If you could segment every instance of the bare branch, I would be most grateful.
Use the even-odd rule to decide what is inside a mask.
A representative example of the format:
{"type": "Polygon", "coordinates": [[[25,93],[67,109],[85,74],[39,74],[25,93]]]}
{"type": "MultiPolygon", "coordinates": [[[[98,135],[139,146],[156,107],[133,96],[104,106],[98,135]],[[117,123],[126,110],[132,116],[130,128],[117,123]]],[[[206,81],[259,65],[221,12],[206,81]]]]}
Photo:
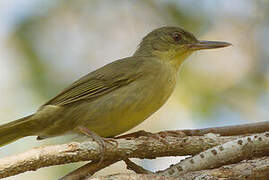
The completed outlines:
{"type": "Polygon", "coordinates": [[[132,170],[138,174],[153,174],[153,172],[147,170],[140,166],[139,166],[131,161],[132,160],[126,159],[124,161],[126,164],[127,165],[127,169],[132,170]]]}
{"type": "Polygon", "coordinates": [[[268,157],[263,157],[250,160],[245,160],[239,163],[235,164],[227,165],[216,169],[197,171],[193,172],[185,173],[180,176],[179,175],[180,179],[185,180],[192,180],[196,178],[195,180],[201,180],[206,178],[204,177],[211,177],[216,179],[220,179],[221,178],[224,180],[232,179],[237,180],[241,179],[248,180],[264,180],[268,179],[269,175],[269,157],[267,156],[268,157]]]}
{"type": "Polygon", "coordinates": [[[209,149],[194,156],[190,158],[184,160],[175,165],[174,165],[167,169],[163,171],[159,171],[157,174],[161,175],[178,177],[181,174],[192,171],[202,170],[207,169],[220,167],[224,165],[229,164],[240,161],[244,159],[249,159],[256,156],[269,155],[269,132],[268,132],[257,135],[253,135],[237,139],[209,149]]]}
{"type": "Polygon", "coordinates": [[[59,179],[60,180],[67,180],[82,179],[88,176],[90,176],[97,172],[98,171],[118,161],[116,160],[112,161],[102,161],[101,165],[99,162],[92,162],[88,163],[81,167],[71,172],[65,176],[59,179]]]}
{"type": "Polygon", "coordinates": [[[161,136],[170,135],[174,135],[179,137],[182,136],[182,137],[187,136],[202,136],[209,133],[217,134],[221,136],[235,136],[251,134],[261,133],[269,131],[269,121],[266,121],[262,122],[253,123],[237,125],[225,126],[215,127],[199,129],[188,129],[169,131],[164,131],[157,133],[154,134],[149,132],[143,131],[139,131],[125,135],[119,136],[116,138],[141,137],[139,136],[156,137],[154,138],[161,136]]]}
{"type": "MultiPolygon", "coordinates": [[[[175,177],[175,179],[186,180],[194,180],[192,179],[199,180],[220,180],[218,179],[226,180],[230,180],[232,179],[237,180],[241,179],[248,180],[264,180],[268,179],[269,175],[269,157],[263,157],[250,160],[245,160],[239,163],[235,164],[228,165],[215,169],[197,171],[185,173],[175,177]]],[[[113,174],[115,175],[103,176],[91,177],[85,180],[125,180],[130,179],[134,180],[147,179],[145,180],[153,179],[170,180],[171,177],[159,176],[151,174],[113,174]]]]}
{"type": "Polygon", "coordinates": [[[160,176],[152,174],[136,174],[126,173],[122,173],[120,174],[116,174],[105,176],[91,177],[85,180],[179,180],[178,178],[170,177],[160,176]]]}
{"type": "MultiPolygon", "coordinates": [[[[233,140],[241,136],[234,136],[220,137],[214,134],[203,134],[210,132],[212,132],[226,136],[227,135],[231,135],[262,132],[269,130],[269,122],[261,122],[263,123],[258,123],[236,126],[219,127],[194,130],[165,131],[153,134],[149,133],[139,134],[137,138],[135,136],[131,138],[127,136],[123,139],[115,139],[115,141],[118,145],[117,148],[109,143],[106,144],[106,150],[103,160],[107,162],[111,161],[112,162],[122,160],[128,158],[146,158],[150,159],[158,157],[171,156],[175,156],[194,155],[207,149],[233,140]],[[203,135],[205,136],[192,136],[194,135],[203,135]]],[[[29,171],[38,169],[44,167],[81,161],[98,161],[99,159],[100,150],[96,142],[88,141],[89,142],[77,143],[71,143],[67,144],[36,148],[24,153],[0,159],[0,178],[6,177],[29,171]]],[[[84,174],[88,168],[90,175],[93,171],[91,163],[90,165],[81,168],[70,174],[72,175],[77,174],[84,174]]]]}
{"type": "Polygon", "coordinates": [[[200,136],[210,133],[218,134],[222,136],[232,136],[248,134],[261,133],[268,131],[269,131],[269,121],[267,121],[263,122],[253,123],[238,125],[227,126],[217,127],[206,128],[202,129],[180,130],[178,132],[182,133],[182,132],[189,136],[200,136]]]}
{"type": "MultiPolygon", "coordinates": [[[[197,136],[179,138],[174,136],[167,135],[162,139],[169,143],[162,143],[162,141],[155,138],[142,136],[138,138],[128,139],[114,139],[118,144],[117,148],[109,143],[106,144],[106,150],[103,161],[109,161],[120,160],[128,158],[145,158],[152,159],[152,158],[168,156],[193,155],[212,147],[233,140],[238,137],[219,137],[214,135],[212,136],[203,136],[195,137],[197,136]]],[[[36,148],[24,153],[0,159],[0,178],[6,177],[33,170],[54,165],[64,164],[81,161],[98,161],[100,151],[96,142],[89,141],[81,143],[74,143],[36,148]]]]}

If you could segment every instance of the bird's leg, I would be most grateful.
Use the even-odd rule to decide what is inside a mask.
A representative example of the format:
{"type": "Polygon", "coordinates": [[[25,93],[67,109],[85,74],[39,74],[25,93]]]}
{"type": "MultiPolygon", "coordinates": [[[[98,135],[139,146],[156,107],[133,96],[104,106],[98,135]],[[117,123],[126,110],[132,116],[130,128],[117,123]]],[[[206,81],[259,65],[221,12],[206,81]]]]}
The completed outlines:
{"type": "Polygon", "coordinates": [[[104,156],[106,149],[106,143],[110,143],[110,144],[114,145],[111,141],[115,142],[116,144],[116,148],[118,145],[117,141],[114,140],[110,138],[104,138],[99,136],[99,135],[85,127],[81,126],[79,126],[78,129],[79,131],[87,136],[89,136],[91,138],[99,145],[100,149],[100,159],[98,163],[99,164],[101,164],[103,162],[104,156]]]}

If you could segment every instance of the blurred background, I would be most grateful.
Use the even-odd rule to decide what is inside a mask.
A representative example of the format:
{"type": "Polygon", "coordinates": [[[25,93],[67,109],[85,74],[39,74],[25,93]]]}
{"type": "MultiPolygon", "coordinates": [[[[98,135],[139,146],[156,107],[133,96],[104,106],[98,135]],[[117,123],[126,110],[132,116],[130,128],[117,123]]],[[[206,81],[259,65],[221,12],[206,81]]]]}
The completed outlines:
{"type": "MultiPolygon", "coordinates": [[[[268,45],[269,39],[269,2],[265,0],[254,1],[250,0],[235,0],[218,1],[204,0],[200,1],[192,0],[149,0],[133,1],[119,0],[115,1],[79,0],[1,0],[0,5],[0,122],[2,124],[35,112],[38,107],[54,96],[65,87],[82,76],[112,61],[132,55],[143,36],[154,29],[166,25],[180,26],[193,33],[201,40],[217,40],[230,42],[234,45],[228,48],[196,52],[188,60],[181,69],[178,76],[179,82],[173,95],[163,107],[147,120],[133,130],[144,130],[154,132],[163,130],[219,126],[262,121],[268,120],[269,114],[269,49],[268,45]]],[[[62,137],[37,142],[34,137],[28,137],[0,148],[0,158],[25,151],[35,147],[69,142],[73,139],[62,137]]],[[[45,168],[32,172],[28,172],[6,179],[56,179],[84,164],[85,162],[45,168]]],[[[168,167],[170,163],[180,161],[178,157],[171,158],[160,158],[156,160],[136,160],[137,163],[150,170],[158,170],[168,167]]],[[[120,162],[105,169],[97,174],[109,174],[117,172],[126,172],[124,163],[120,162]]]]}

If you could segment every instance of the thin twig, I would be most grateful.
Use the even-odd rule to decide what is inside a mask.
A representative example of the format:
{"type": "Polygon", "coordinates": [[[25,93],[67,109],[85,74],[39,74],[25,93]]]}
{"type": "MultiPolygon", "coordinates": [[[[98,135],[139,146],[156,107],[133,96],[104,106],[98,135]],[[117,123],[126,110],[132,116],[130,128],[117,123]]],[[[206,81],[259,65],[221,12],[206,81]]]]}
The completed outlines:
{"type": "Polygon", "coordinates": [[[117,162],[117,160],[111,161],[102,161],[101,165],[99,162],[92,162],[88,163],[77,169],[73,171],[58,180],[80,180],[85,178],[85,177],[93,175],[93,174],[102,169],[108,166],[117,162]]]}
{"type": "Polygon", "coordinates": [[[127,169],[132,170],[137,173],[140,174],[153,174],[151,171],[147,170],[140,166],[139,166],[130,160],[128,159],[124,159],[125,164],[126,162],[127,168],[127,169]]]}
{"type": "Polygon", "coordinates": [[[269,121],[266,121],[262,122],[252,123],[239,125],[223,126],[206,128],[198,129],[188,129],[178,130],[166,131],[162,131],[158,133],[153,133],[147,132],[143,130],[128,134],[122,135],[115,138],[137,138],[143,136],[156,138],[166,136],[166,135],[173,136],[173,135],[178,137],[191,136],[202,136],[209,133],[217,134],[221,136],[234,136],[250,134],[261,133],[269,131],[269,121]]]}
{"type": "Polygon", "coordinates": [[[208,133],[212,133],[221,135],[222,136],[232,136],[248,134],[261,133],[268,131],[269,131],[269,121],[263,121],[265,122],[249,123],[250,124],[235,125],[229,126],[215,127],[200,129],[194,129],[180,130],[176,132],[180,133],[179,132],[183,133],[182,132],[189,136],[202,136],[208,133]]]}

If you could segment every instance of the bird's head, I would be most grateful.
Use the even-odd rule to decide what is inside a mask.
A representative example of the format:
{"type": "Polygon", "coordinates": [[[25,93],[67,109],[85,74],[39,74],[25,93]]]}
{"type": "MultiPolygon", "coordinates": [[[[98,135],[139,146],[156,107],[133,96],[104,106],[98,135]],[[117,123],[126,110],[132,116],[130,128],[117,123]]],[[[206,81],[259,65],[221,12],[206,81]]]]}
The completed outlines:
{"type": "Polygon", "coordinates": [[[137,50],[134,55],[137,56],[154,56],[164,61],[168,61],[178,68],[181,63],[190,55],[195,51],[199,50],[210,49],[220,48],[232,45],[226,42],[212,41],[198,41],[194,35],[178,27],[162,27],[157,29],[156,29],[144,37],[137,50]]]}

